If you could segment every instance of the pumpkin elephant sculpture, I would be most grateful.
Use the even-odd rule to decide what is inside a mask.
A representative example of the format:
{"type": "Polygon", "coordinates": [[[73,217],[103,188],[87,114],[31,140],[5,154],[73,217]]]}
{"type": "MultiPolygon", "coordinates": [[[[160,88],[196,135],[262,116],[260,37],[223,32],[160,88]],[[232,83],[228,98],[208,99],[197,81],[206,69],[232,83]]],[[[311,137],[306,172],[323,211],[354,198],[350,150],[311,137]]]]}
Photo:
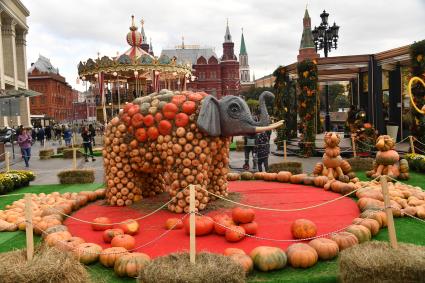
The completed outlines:
{"type": "Polygon", "coordinates": [[[376,145],[375,145],[378,150],[375,160],[373,170],[365,172],[368,177],[375,178],[382,175],[387,175],[393,178],[397,178],[403,180],[407,180],[409,177],[409,168],[408,163],[406,159],[400,159],[398,152],[394,150],[395,144],[393,140],[390,136],[386,135],[382,135],[377,138],[376,145]]]}
{"type": "Polygon", "coordinates": [[[313,175],[320,176],[326,176],[330,180],[338,180],[345,183],[353,182],[354,183],[358,181],[354,172],[352,172],[351,165],[345,160],[340,156],[340,146],[339,148],[340,139],[339,135],[335,133],[331,132],[327,132],[324,137],[325,147],[325,152],[322,159],[322,162],[317,163],[314,168],[313,175]]]}
{"type": "Polygon", "coordinates": [[[173,199],[168,206],[169,210],[178,213],[189,212],[189,192],[188,185],[192,184],[196,185],[196,209],[203,210],[214,197],[208,195],[201,187],[208,191],[223,196],[227,195],[227,177],[229,160],[230,136],[253,134],[274,129],[282,125],[282,121],[270,125],[265,102],[266,97],[274,98],[272,92],[263,92],[260,96],[260,121],[256,122],[252,117],[248,106],[242,98],[234,96],[226,96],[220,100],[204,93],[162,91],[135,99],[132,103],[128,103],[120,113],[110,121],[106,128],[103,155],[107,186],[106,195],[108,204],[121,206],[128,205],[145,197],[154,196],[164,191],[168,192],[173,199]]]}

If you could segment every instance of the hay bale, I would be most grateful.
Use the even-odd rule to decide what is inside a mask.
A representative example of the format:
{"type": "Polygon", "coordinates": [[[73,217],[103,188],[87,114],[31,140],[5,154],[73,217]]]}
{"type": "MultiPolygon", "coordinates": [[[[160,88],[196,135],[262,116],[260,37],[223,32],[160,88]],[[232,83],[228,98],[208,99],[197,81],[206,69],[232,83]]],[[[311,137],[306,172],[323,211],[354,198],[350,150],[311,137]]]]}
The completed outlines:
{"type": "Polygon", "coordinates": [[[196,264],[194,265],[190,263],[190,258],[188,253],[176,253],[154,259],[140,274],[138,282],[149,283],[189,282],[194,283],[234,283],[245,282],[245,273],[241,266],[237,264],[228,257],[222,255],[203,252],[196,254],[196,264]]]}
{"type": "Polygon", "coordinates": [[[353,282],[384,282],[388,283],[409,282],[423,282],[425,271],[425,247],[411,244],[400,244],[397,250],[391,248],[388,242],[384,242],[372,241],[357,245],[345,250],[340,253],[339,264],[341,281],[345,283],[353,282]]]}
{"type": "Polygon", "coordinates": [[[269,165],[269,169],[268,172],[275,173],[277,173],[281,171],[288,171],[295,175],[295,174],[299,174],[303,173],[302,163],[300,162],[291,161],[288,161],[284,162],[276,163],[269,165]]]}
{"type": "Polygon", "coordinates": [[[54,150],[51,148],[49,149],[45,149],[39,150],[39,154],[40,160],[50,159],[54,154],[54,150]]]}
{"type": "Polygon", "coordinates": [[[347,159],[347,160],[351,166],[353,171],[368,171],[373,169],[373,165],[374,159],[369,157],[354,157],[347,159]]]}
{"type": "Polygon", "coordinates": [[[64,149],[68,149],[71,147],[67,146],[60,146],[59,148],[58,146],[56,150],[57,154],[62,154],[64,150],[64,149]]]}
{"type": "Polygon", "coordinates": [[[84,266],[69,253],[62,252],[56,249],[45,246],[40,246],[35,249],[33,261],[27,262],[26,257],[26,250],[18,250],[0,254],[0,281],[3,283],[14,283],[18,282],[25,283],[40,283],[44,282],[61,283],[75,283],[90,282],[89,275],[84,266]]]}
{"type": "MultiPolygon", "coordinates": [[[[63,153],[63,158],[66,159],[72,159],[73,157],[73,150],[75,150],[71,148],[67,148],[65,149],[64,149],[62,153],[63,153]]],[[[76,157],[79,158],[83,156],[83,153],[82,152],[77,149],[79,148],[75,148],[76,152],[76,157]]]]}
{"type": "Polygon", "coordinates": [[[62,184],[78,184],[93,183],[95,179],[94,173],[94,169],[73,169],[69,170],[65,170],[58,173],[59,182],[62,184]]]}

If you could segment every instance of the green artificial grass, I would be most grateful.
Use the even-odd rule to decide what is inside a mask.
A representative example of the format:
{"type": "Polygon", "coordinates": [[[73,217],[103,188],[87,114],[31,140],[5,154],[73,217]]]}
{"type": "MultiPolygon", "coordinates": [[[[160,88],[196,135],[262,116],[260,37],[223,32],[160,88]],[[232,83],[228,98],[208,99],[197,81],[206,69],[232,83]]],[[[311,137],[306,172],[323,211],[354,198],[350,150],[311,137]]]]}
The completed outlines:
{"type": "MultiPolygon", "coordinates": [[[[296,269],[288,266],[281,270],[267,273],[255,271],[248,276],[248,282],[268,282],[319,283],[338,282],[338,268],[337,259],[329,261],[320,261],[313,267],[306,269],[296,269]]],[[[425,246],[425,228],[424,223],[418,221],[407,217],[395,219],[397,238],[399,242],[411,243],[425,246]]],[[[102,184],[89,184],[85,185],[36,185],[16,190],[12,193],[38,193],[43,192],[48,193],[56,191],[61,192],[76,192],[84,190],[94,190],[103,186],[102,184]]],[[[135,282],[135,280],[130,278],[120,278],[115,275],[112,269],[105,268],[99,263],[87,267],[95,283],[100,277],[102,282],[114,283],[119,282],[135,282]]],[[[5,252],[10,250],[23,248],[25,245],[25,233],[18,231],[14,232],[0,232],[0,252],[5,252]]],[[[425,174],[411,172],[411,178],[406,183],[417,186],[423,186],[425,179],[425,174]]],[[[10,197],[0,198],[0,209],[4,209],[4,206],[20,198],[22,196],[12,196],[10,197]]],[[[388,234],[387,229],[382,229],[374,238],[374,240],[384,241],[388,241],[388,234]]],[[[362,180],[368,180],[363,172],[357,172],[357,176],[362,180]]],[[[40,240],[40,237],[36,236],[35,240],[37,244],[40,240]]],[[[269,244],[273,247],[273,242],[269,244]]]]}

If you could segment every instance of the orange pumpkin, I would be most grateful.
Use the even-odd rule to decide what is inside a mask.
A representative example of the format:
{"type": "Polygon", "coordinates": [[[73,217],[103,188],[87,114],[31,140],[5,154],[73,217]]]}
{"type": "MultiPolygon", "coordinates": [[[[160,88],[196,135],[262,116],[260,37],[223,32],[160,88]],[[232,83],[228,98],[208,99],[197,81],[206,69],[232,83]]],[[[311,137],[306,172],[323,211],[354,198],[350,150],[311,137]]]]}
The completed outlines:
{"type": "Polygon", "coordinates": [[[165,225],[165,229],[170,230],[175,230],[182,229],[183,227],[183,223],[181,219],[177,218],[169,218],[168,220],[167,218],[165,225]]]}
{"type": "Polygon", "coordinates": [[[175,125],[178,127],[185,127],[189,122],[189,118],[187,114],[183,113],[178,113],[175,117],[175,125]]]}
{"type": "Polygon", "coordinates": [[[121,235],[114,236],[111,242],[112,247],[122,247],[128,250],[131,250],[135,248],[136,241],[135,240],[133,236],[125,234],[121,235]]]}
{"type": "Polygon", "coordinates": [[[232,218],[235,223],[249,223],[253,221],[255,217],[255,212],[254,210],[250,208],[237,207],[232,209],[232,218]]]}
{"type": "Polygon", "coordinates": [[[191,95],[190,93],[188,97],[189,99],[189,100],[197,102],[197,101],[201,101],[203,97],[201,94],[197,93],[191,93],[191,95]]]}
{"type": "Polygon", "coordinates": [[[223,217],[216,220],[214,220],[214,230],[217,234],[222,235],[224,235],[226,232],[227,228],[228,228],[235,225],[234,221],[228,216],[226,215],[228,217],[223,217]]]}
{"type": "Polygon", "coordinates": [[[47,235],[44,240],[48,246],[54,246],[59,241],[63,241],[71,238],[73,236],[67,231],[58,231],[60,232],[55,232],[47,235]]]}
{"type": "Polygon", "coordinates": [[[292,175],[290,178],[290,182],[293,183],[298,184],[303,182],[303,179],[308,175],[306,174],[295,174],[297,175],[292,175]]]}
{"type": "Polygon", "coordinates": [[[157,139],[159,135],[159,132],[157,128],[155,127],[149,127],[147,133],[149,140],[152,140],[153,141],[157,139]]]}
{"type": "Polygon", "coordinates": [[[276,180],[279,182],[289,182],[290,178],[292,175],[292,173],[288,171],[281,171],[277,173],[276,180]]]}
{"type": "Polygon", "coordinates": [[[102,251],[102,247],[96,244],[92,243],[84,243],[75,247],[73,251],[74,257],[82,263],[87,265],[96,262],[99,258],[100,254],[102,251]]]}
{"type": "Polygon", "coordinates": [[[72,251],[79,245],[85,243],[85,240],[79,237],[71,237],[71,238],[59,241],[56,242],[55,245],[56,248],[63,251],[72,251]]]}
{"type": "Polygon", "coordinates": [[[287,253],[288,261],[292,266],[298,268],[296,267],[306,268],[310,267],[316,264],[318,260],[318,255],[315,249],[307,244],[303,243],[296,243],[289,246],[286,253],[287,253]]]}
{"type": "Polygon", "coordinates": [[[133,116],[134,114],[138,113],[140,109],[139,105],[135,104],[133,105],[128,109],[127,113],[129,116],[133,116]]]}
{"type": "Polygon", "coordinates": [[[366,227],[362,225],[358,225],[354,224],[355,225],[351,225],[345,230],[355,235],[357,238],[359,243],[362,243],[371,240],[371,234],[370,230],[366,227]]]}
{"type": "Polygon", "coordinates": [[[163,120],[163,115],[159,112],[155,114],[154,118],[157,123],[158,123],[163,120]]]}
{"type": "Polygon", "coordinates": [[[253,261],[250,256],[249,256],[245,254],[233,254],[229,256],[229,258],[242,267],[247,274],[251,272],[253,269],[253,261]]]}
{"type": "Polygon", "coordinates": [[[137,113],[134,115],[133,116],[131,120],[131,123],[134,128],[138,128],[142,126],[143,125],[143,121],[144,117],[143,116],[141,113],[137,113]]]}
{"type": "Polygon", "coordinates": [[[99,218],[95,218],[92,222],[93,222],[91,225],[93,230],[98,231],[103,231],[112,228],[111,221],[109,218],[105,217],[97,217],[99,218]]]}
{"type": "Polygon", "coordinates": [[[339,247],[340,252],[341,251],[354,245],[358,244],[358,240],[356,236],[354,234],[347,232],[338,232],[340,233],[332,234],[331,239],[337,243],[339,247]]]}
{"type": "Polygon", "coordinates": [[[192,101],[188,100],[190,101],[185,101],[182,105],[182,111],[187,114],[190,115],[194,113],[196,109],[196,103],[192,101]]]}
{"type": "Polygon", "coordinates": [[[103,239],[105,243],[111,243],[112,239],[116,236],[119,235],[123,235],[124,233],[123,229],[115,228],[113,229],[108,229],[104,231],[103,235],[103,239]]]}
{"type": "Polygon", "coordinates": [[[317,228],[315,224],[311,221],[307,219],[297,219],[292,223],[291,228],[291,232],[294,238],[297,239],[303,239],[310,238],[316,236],[317,232],[317,228]]]}
{"type": "Polygon", "coordinates": [[[324,238],[316,238],[318,239],[314,239],[309,242],[309,245],[315,249],[317,253],[319,258],[323,260],[327,260],[332,259],[337,256],[339,252],[339,248],[338,244],[334,241],[330,239],[324,238]]]}
{"type": "Polygon", "coordinates": [[[149,114],[147,115],[143,118],[143,122],[146,127],[150,127],[154,125],[155,120],[153,116],[154,115],[149,114]]]}
{"type": "Polygon", "coordinates": [[[379,232],[380,226],[380,225],[378,221],[374,219],[364,218],[366,219],[359,218],[355,218],[352,223],[355,224],[364,226],[369,229],[373,237],[375,235],[379,232]]]}
{"type": "Polygon", "coordinates": [[[226,256],[227,256],[235,254],[246,254],[244,250],[237,248],[227,248],[225,249],[223,254],[226,256]]]}
{"type": "Polygon", "coordinates": [[[251,251],[250,256],[252,259],[255,267],[261,271],[265,272],[275,270],[281,269],[286,266],[287,261],[287,257],[284,251],[277,247],[260,246],[255,248],[251,251]]]}
{"type": "Polygon", "coordinates": [[[238,226],[232,225],[234,226],[230,226],[229,229],[226,230],[225,235],[225,239],[230,242],[238,242],[244,239],[246,233],[244,228],[240,226],[238,226]]]}
{"type": "Polygon", "coordinates": [[[148,136],[147,135],[146,129],[142,128],[138,128],[135,133],[135,135],[136,139],[140,142],[144,142],[146,141],[148,136]]]}
{"type": "Polygon", "coordinates": [[[314,178],[314,185],[317,187],[324,187],[324,186],[328,181],[328,177],[326,176],[318,176],[314,178]]]}
{"type": "Polygon", "coordinates": [[[253,221],[249,223],[244,223],[239,225],[242,227],[243,227],[247,235],[253,235],[257,234],[258,228],[258,223],[255,221],[253,221]]]}
{"type": "Polygon", "coordinates": [[[381,228],[386,227],[387,225],[387,216],[385,212],[383,211],[365,210],[361,215],[362,218],[367,218],[376,220],[379,224],[381,228]]]}
{"type": "Polygon", "coordinates": [[[186,96],[184,95],[174,95],[172,98],[171,102],[178,106],[179,106],[186,101],[186,96]]]}
{"type": "Polygon", "coordinates": [[[138,233],[140,228],[139,222],[133,219],[128,219],[123,221],[116,227],[123,230],[125,234],[134,235],[138,233]]]}
{"type": "Polygon", "coordinates": [[[174,118],[178,110],[178,108],[176,104],[172,103],[169,103],[165,104],[162,110],[163,113],[165,118],[170,119],[174,119],[174,118]]]}
{"type": "MultiPolygon", "coordinates": [[[[198,216],[198,214],[195,218],[195,232],[196,236],[201,236],[210,234],[213,231],[214,227],[214,223],[212,218],[207,216],[198,216]]],[[[186,234],[190,234],[190,230],[189,217],[187,217],[184,222],[184,227],[186,234]]]]}
{"type": "Polygon", "coordinates": [[[102,265],[106,267],[114,267],[114,265],[117,259],[127,254],[128,254],[128,252],[125,248],[121,247],[111,247],[113,248],[108,248],[102,251],[99,257],[99,260],[102,265]]]}
{"type": "Polygon", "coordinates": [[[127,276],[136,278],[139,274],[151,260],[147,254],[136,252],[133,253],[127,254],[120,257],[116,260],[114,266],[114,270],[117,276],[122,277],[127,276]]]}
{"type": "Polygon", "coordinates": [[[167,120],[163,120],[159,122],[158,127],[159,133],[162,135],[167,135],[171,133],[172,128],[172,124],[167,120]]]}

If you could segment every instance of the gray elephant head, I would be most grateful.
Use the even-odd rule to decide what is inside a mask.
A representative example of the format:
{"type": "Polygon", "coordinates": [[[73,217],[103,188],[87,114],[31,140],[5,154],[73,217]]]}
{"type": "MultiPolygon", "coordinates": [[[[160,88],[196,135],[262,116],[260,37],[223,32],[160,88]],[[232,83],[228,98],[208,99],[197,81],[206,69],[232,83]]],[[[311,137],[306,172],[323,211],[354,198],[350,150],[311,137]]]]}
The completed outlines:
{"type": "Polygon", "coordinates": [[[220,100],[210,95],[204,98],[197,122],[198,127],[204,132],[212,136],[221,136],[225,137],[243,135],[249,135],[274,129],[282,125],[282,121],[270,125],[270,118],[268,114],[265,101],[266,97],[274,98],[274,95],[270,91],[266,91],[261,94],[259,99],[260,109],[261,112],[259,121],[255,121],[252,116],[249,108],[245,101],[241,97],[233,96],[226,96],[220,100]]]}

